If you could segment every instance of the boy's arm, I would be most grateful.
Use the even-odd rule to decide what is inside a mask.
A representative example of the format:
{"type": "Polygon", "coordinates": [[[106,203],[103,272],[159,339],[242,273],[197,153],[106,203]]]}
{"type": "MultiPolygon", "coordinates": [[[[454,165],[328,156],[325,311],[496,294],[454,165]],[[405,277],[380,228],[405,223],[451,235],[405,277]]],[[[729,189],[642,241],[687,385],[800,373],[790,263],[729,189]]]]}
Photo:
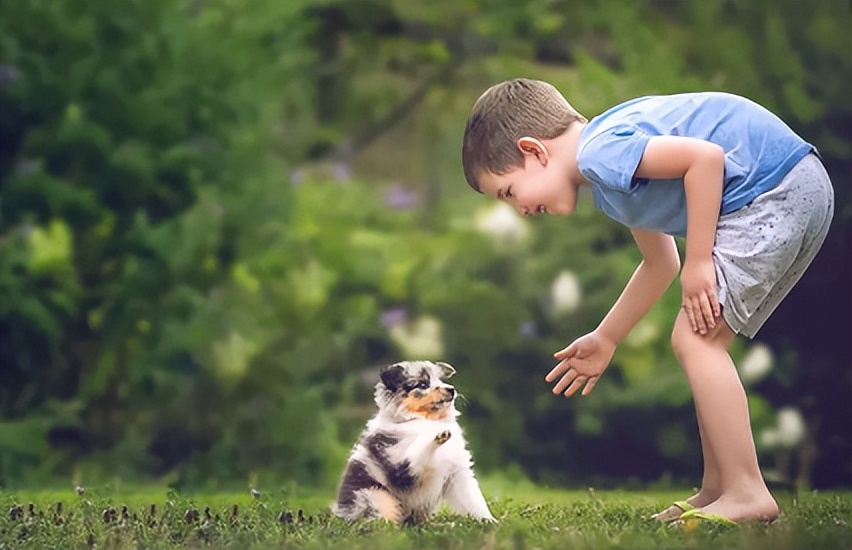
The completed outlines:
{"type": "Polygon", "coordinates": [[[598,326],[593,332],[579,338],[553,356],[561,361],[544,377],[548,383],[559,379],[552,391],[569,397],[581,388],[586,396],[594,387],[611,360],[616,347],[662,295],[676,276],[680,267],[678,254],[674,239],[666,234],[634,229],[633,236],[644,258],[626,285],[618,299],[598,326]]]}
{"type": "Polygon", "coordinates": [[[712,254],[721,202],[724,174],[724,151],[718,145],[699,139],[674,136],[657,136],[650,139],[635,173],[637,177],[656,179],[683,178],[686,197],[687,217],[686,251],[681,279],[683,308],[693,330],[702,334],[715,327],[715,320],[722,313],[717,298],[715,269],[712,259],[712,254]]]}
{"type": "MultiPolygon", "coordinates": [[[[650,138],[634,175],[641,178],[658,179],[683,178],[686,197],[687,219],[686,254],[681,274],[682,306],[694,331],[705,334],[721,313],[716,291],[716,277],[712,254],[720,208],[724,174],[724,151],[718,145],[699,139],[676,136],[657,136],[650,138]]],[[[560,361],[545,378],[549,383],[560,378],[552,390],[569,396],[584,386],[583,395],[589,393],[608,364],[616,346],[659,298],[676,275],[679,264],[673,238],[657,233],[634,230],[633,235],[643,255],[643,260],[619,298],[595,331],[578,339],[554,355],[560,361]]]]}
{"type": "Polygon", "coordinates": [[[677,275],[680,267],[680,261],[674,238],[662,233],[632,229],[633,237],[644,258],[626,285],[618,299],[596,329],[600,333],[615,345],[619,344],[662,295],[677,275]]]}

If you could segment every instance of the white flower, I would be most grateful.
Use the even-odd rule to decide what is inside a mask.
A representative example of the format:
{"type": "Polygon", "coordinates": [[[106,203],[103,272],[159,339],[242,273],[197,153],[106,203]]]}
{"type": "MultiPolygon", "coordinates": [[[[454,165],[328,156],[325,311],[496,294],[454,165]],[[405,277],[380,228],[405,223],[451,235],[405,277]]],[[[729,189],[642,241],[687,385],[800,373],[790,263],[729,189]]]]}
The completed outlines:
{"type": "Polygon", "coordinates": [[[761,343],[756,343],[750,349],[741,362],[739,370],[744,384],[748,385],[753,384],[763,379],[771,370],[774,362],[772,350],[766,345],[761,343]]]}
{"type": "Polygon", "coordinates": [[[806,433],[806,424],[799,410],[791,407],[786,407],[778,411],[778,423],[779,445],[785,448],[794,448],[800,445],[804,440],[806,433]]]}
{"type": "Polygon", "coordinates": [[[390,338],[400,349],[405,359],[417,360],[422,359],[440,359],[444,354],[444,348],[442,340],[442,326],[438,320],[430,316],[422,316],[413,321],[396,324],[390,328],[390,338]]]}
{"type": "Polygon", "coordinates": [[[768,448],[777,449],[793,449],[801,445],[806,435],[806,424],[799,410],[791,407],[787,407],[779,410],[777,417],[777,426],[764,430],[760,435],[761,443],[768,448]]]}
{"type": "Polygon", "coordinates": [[[563,270],[555,279],[551,285],[550,294],[552,313],[557,316],[573,312],[579,306],[581,299],[581,289],[579,281],[576,275],[572,272],[568,270],[563,270]]]}
{"type": "Polygon", "coordinates": [[[490,236],[499,245],[514,245],[523,241],[529,234],[529,228],[521,216],[508,204],[502,202],[497,204],[478,216],[476,226],[479,231],[490,236]]]}
{"type": "Polygon", "coordinates": [[[659,327],[652,321],[646,318],[641,320],[637,324],[631,331],[624,340],[625,344],[635,348],[639,348],[656,340],[659,336],[659,327]]]}

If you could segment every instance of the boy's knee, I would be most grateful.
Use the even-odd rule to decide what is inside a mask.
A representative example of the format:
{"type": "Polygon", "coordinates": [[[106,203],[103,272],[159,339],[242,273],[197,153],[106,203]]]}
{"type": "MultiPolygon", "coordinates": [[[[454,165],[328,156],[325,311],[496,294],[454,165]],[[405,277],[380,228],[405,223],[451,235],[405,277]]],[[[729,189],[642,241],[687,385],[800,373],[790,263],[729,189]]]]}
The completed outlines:
{"type": "Polygon", "coordinates": [[[678,361],[682,363],[692,348],[691,342],[694,342],[695,335],[692,331],[688,322],[684,322],[679,315],[671,332],[671,344],[673,352],[678,361]]]}
{"type": "Polygon", "coordinates": [[[671,335],[671,344],[673,352],[679,362],[683,363],[691,353],[703,353],[708,346],[727,350],[735,335],[721,316],[716,326],[704,335],[693,331],[684,313],[680,312],[676,320],[671,335]]]}

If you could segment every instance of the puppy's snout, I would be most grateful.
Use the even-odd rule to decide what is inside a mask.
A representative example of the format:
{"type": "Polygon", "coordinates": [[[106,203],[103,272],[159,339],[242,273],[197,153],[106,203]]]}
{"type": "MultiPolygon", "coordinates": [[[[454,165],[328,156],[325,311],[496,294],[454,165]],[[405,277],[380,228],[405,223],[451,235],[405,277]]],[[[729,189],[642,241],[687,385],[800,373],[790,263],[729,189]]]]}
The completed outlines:
{"type": "Polygon", "coordinates": [[[455,395],[455,391],[454,387],[450,386],[444,389],[446,390],[446,391],[451,397],[455,395]]]}

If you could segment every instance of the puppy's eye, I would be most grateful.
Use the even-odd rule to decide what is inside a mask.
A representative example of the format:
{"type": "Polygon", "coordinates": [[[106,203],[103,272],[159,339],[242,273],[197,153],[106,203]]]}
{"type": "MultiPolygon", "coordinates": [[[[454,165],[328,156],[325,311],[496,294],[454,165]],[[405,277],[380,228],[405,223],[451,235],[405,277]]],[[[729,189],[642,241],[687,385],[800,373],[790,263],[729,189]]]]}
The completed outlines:
{"type": "Polygon", "coordinates": [[[430,382],[426,380],[422,380],[417,386],[418,389],[424,390],[428,389],[430,386],[430,382]]]}

